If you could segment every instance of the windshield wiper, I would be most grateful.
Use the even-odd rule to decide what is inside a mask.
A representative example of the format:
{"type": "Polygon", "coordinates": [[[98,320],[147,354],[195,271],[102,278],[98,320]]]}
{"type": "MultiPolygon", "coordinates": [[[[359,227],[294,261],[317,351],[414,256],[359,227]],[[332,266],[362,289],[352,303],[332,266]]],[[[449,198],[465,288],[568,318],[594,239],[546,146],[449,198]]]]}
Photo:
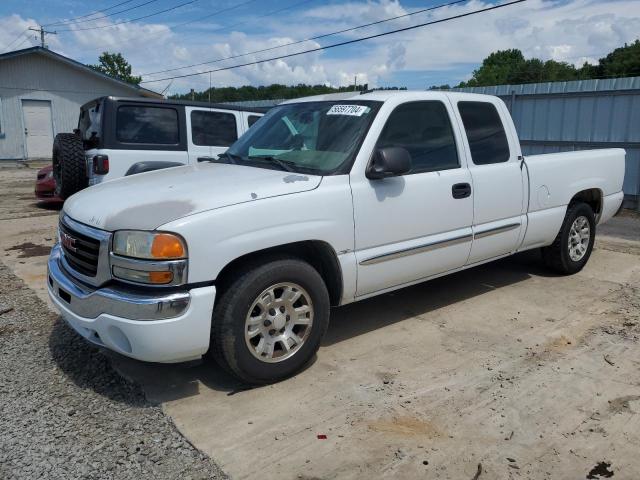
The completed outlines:
{"type": "Polygon", "coordinates": [[[250,156],[248,160],[262,160],[270,162],[275,164],[279,166],[283,170],[290,172],[295,172],[295,169],[291,167],[296,165],[295,162],[287,161],[277,158],[273,156],[250,156]]]}
{"type": "Polygon", "coordinates": [[[224,152],[218,155],[218,159],[227,159],[229,164],[230,163],[236,165],[237,163],[237,159],[241,159],[243,158],[239,156],[228,152],[224,152]]]}
{"type": "Polygon", "coordinates": [[[209,157],[211,156],[198,157],[197,160],[199,162],[222,163],[227,163],[236,165],[237,163],[236,159],[243,159],[239,156],[225,152],[217,156],[219,157],[209,157]]]}

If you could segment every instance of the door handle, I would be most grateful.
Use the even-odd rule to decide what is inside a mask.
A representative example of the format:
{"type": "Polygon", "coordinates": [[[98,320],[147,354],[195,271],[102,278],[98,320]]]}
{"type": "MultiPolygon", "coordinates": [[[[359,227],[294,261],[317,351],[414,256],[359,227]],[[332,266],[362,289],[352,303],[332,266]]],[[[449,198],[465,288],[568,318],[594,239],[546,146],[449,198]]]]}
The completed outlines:
{"type": "Polygon", "coordinates": [[[459,183],[452,186],[452,195],[454,199],[459,199],[466,198],[470,196],[472,191],[470,183],[459,183]]]}
{"type": "Polygon", "coordinates": [[[216,158],[212,157],[204,156],[206,157],[199,157],[197,158],[197,162],[201,163],[202,162],[210,162],[216,158]]]}

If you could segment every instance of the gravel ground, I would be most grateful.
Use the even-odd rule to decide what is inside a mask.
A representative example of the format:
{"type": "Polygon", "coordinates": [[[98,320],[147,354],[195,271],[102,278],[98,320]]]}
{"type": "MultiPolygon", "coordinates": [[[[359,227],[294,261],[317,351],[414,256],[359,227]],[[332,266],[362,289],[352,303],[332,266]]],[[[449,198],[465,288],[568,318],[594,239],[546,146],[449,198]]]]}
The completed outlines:
{"type": "Polygon", "coordinates": [[[85,479],[196,479],[227,478],[225,474],[206,456],[191,446],[179,433],[171,421],[158,407],[147,402],[141,389],[123,378],[112,368],[107,357],[88,344],[53,314],[41,300],[4,266],[0,263],[0,479],[85,479]]]}

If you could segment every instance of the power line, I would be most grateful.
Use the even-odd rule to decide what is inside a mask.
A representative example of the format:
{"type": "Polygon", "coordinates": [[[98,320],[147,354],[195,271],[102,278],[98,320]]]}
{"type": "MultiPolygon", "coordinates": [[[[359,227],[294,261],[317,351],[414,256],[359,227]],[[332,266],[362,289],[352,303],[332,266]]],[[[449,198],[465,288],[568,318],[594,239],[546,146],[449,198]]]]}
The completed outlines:
{"type": "MultiPolygon", "coordinates": [[[[241,7],[253,3],[259,0],[248,0],[238,4],[214,12],[203,17],[200,17],[171,26],[172,29],[178,28],[187,25],[202,21],[203,20],[241,7]]],[[[304,1],[283,8],[275,11],[269,12],[258,17],[259,18],[267,17],[283,11],[297,7],[301,4],[317,0],[304,0],[304,1]]],[[[164,33],[164,31],[157,32],[152,32],[146,36],[149,38],[160,33],[164,33]]],[[[240,24],[235,24],[218,30],[223,30],[226,28],[231,28],[240,24]]],[[[102,49],[104,47],[98,47],[96,50],[102,49]]]]}
{"type": "MultiPolygon", "coordinates": [[[[15,42],[19,40],[25,33],[29,31],[29,27],[27,27],[10,43],[3,49],[3,52],[5,52],[9,50],[9,48],[15,44],[15,42]]],[[[21,46],[24,42],[24,39],[20,44],[21,46]]]]}
{"type": "Polygon", "coordinates": [[[87,22],[91,22],[115,16],[147,5],[153,3],[157,2],[159,0],[147,0],[147,1],[137,5],[105,15],[98,17],[88,19],[79,21],[60,22],[54,25],[75,26],[87,22]]]}
{"type": "Polygon", "coordinates": [[[199,0],[189,0],[178,5],[166,9],[142,16],[132,19],[106,25],[97,26],[80,28],[60,29],[59,32],[65,32],[69,31],[73,32],[80,31],[108,28],[123,24],[129,23],[144,19],[164,13],[175,10],[184,6],[198,2],[199,0]]]}
{"type": "Polygon", "coordinates": [[[127,0],[111,6],[104,9],[98,10],[88,14],[71,18],[66,20],[47,24],[44,24],[45,27],[65,24],[77,21],[77,20],[89,17],[95,15],[99,13],[103,13],[107,11],[117,7],[125,4],[130,3],[135,0],[127,0]]]}
{"type": "Polygon", "coordinates": [[[276,60],[288,58],[305,54],[320,51],[356,43],[393,34],[412,30],[461,18],[502,8],[527,1],[528,0],[514,0],[509,2],[480,9],[470,12],[460,14],[411,26],[371,35],[359,38],[319,47],[298,52],[245,63],[206,71],[168,77],[152,80],[145,80],[140,83],[153,83],[163,81],[189,77],[249,66],[276,60]]]}
{"type": "MultiPolygon", "coordinates": [[[[247,0],[247,1],[239,3],[231,7],[224,8],[220,10],[218,10],[203,17],[199,17],[192,20],[188,20],[185,22],[179,23],[176,25],[170,26],[171,29],[182,27],[194,23],[199,22],[207,18],[210,18],[235,9],[242,7],[251,3],[257,2],[259,0],[247,0]]],[[[111,48],[113,45],[107,45],[95,46],[95,45],[89,49],[92,50],[100,50],[104,48],[111,48]]],[[[152,32],[148,34],[146,38],[154,37],[161,33],[165,33],[167,31],[164,30],[156,32],[152,32]]]]}
{"type": "MultiPolygon", "coordinates": [[[[27,35],[20,44],[19,44],[15,47],[15,51],[16,50],[20,49],[24,43],[31,40],[30,35],[27,35]]],[[[32,46],[31,44],[30,46],[32,46]]]]}
{"type": "MultiPolygon", "coordinates": [[[[292,9],[304,4],[310,3],[318,0],[304,0],[297,3],[263,14],[256,17],[257,18],[263,18],[274,15],[281,12],[292,9]]],[[[215,29],[208,32],[209,34],[230,29],[248,23],[248,21],[243,21],[230,25],[215,29]]]]}
{"type": "Polygon", "coordinates": [[[197,19],[187,21],[176,25],[172,26],[172,28],[176,28],[201,21],[218,15],[222,13],[236,9],[251,3],[254,3],[259,0],[250,0],[243,2],[230,7],[225,8],[212,13],[205,16],[196,18],[197,19]]]}
{"type": "Polygon", "coordinates": [[[442,4],[393,17],[387,18],[361,25],[333,32],[322,34],[312,37],[262,49],[212,60],[184,66],[141,74],[143,76],[148,76],[160,73],[165,73],[203,65],[217,63],[226,60],[238,58],[249,55],[270,51],[281,48],[340,34],[399,19],[454,5],[468,2],[468,0],[458,0],[442,4]]]}

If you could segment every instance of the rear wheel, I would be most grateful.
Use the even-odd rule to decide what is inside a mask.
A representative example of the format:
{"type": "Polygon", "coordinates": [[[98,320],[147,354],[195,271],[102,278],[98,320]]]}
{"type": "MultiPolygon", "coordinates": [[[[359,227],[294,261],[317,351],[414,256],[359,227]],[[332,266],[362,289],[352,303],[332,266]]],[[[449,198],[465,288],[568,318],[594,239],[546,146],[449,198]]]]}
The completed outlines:
{"type": "Polygon", "coordinates": [[[53,164],[53,172],[56,184],[55,193],[60,199],[65,199],[88,186],[86,174],[86,167],[84,151],[82,141],[78,135],[70,133],[61,133],[56,135],[53,146],[53,152],[52,156],[53,164]]]}
{"type": "Polygon", "coordinates": [[[328,292],[320,274],[309,263],[293,258],[272,259],[261,265],[242,269],[226,286],[214,309],[212,328],[211,353],[221,366],[245,382],[253,384],[262,384],[275,382],[291,376],[304,367],[317,351],[328,325],[330,305],[328,292]]]}
{"type": "Polygon", "coordinates": [[[593,249],[596,228],[594,212],[589,205],[583,202],[577,202],[569,206],[562,226],[553,244],[542,249],[543,259],[548,266],[557,272],[563,274],[572,274],[581,270],[587,262],[593,249]]]}

